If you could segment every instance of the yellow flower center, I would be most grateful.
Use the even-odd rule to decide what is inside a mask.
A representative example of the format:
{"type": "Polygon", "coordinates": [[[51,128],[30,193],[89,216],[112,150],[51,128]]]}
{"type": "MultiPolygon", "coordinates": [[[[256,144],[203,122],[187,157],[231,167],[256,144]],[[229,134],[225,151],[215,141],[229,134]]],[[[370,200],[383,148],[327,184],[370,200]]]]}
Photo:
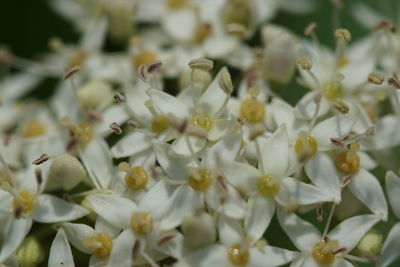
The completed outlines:
{"type": "Polygon", "coordinates": [[[46,129],[44,125],[41,121],[36,120],[32,120],[27,122],[22,126],[22,136],[25,137],[35,137],[43,135],[46,131],[46,129]]]}
{"type": "Polygon", "coordinates": [[[68,59],[67,66],[69,68],[78,67],[76,66],[83,67],[85,59],[86,59],[87,55],[87,53],[83,50],[76,50],[70,55],[68,59]]]}
{"type": "Polygon", "coordinates": [[[344,56],[342,56],[338,61],[338,68],[340,69],[345,67],[350,63],[350,59],[344,56]]]}
{"type": "Polygon", "coordinates": [[[336,241],[329,241],[327,242],[320,242],[314,245],[313,252],[312,250],[312,255],[317,263],[322,264],[329,264],[333,263],[335,259],[335,254],[334,256],[333,252],[338,249],[338,242],[336,241]]]}
{"type": "Polygon", "coordinates": [[[188,4],[188,0],[167,0],[167,6],[171,9],[180,9],[186,7],[188,4]]]}
{"type": "Polygon", "coordinates": [[[339,82],[332,81],[330,82],[325,83],[322,90],[325,97],[330,100],[333,100],[337,98],[342,98],[344,94],[344,90],[342,86],[339,82]]]}
{"type": "Polygon", "coordinates": [[[135,190],[143,189],[145,186],[148,180],[148,173],[142,167],[136,166],[138,167],[131,168],[129,172],[125,175],[125,182],[130,189],[135,190]]]}
{"type": "Polygon", "coordinates": [[[208,131],[212,128],[213,124],[213,121],[208,114],[202,113],[196,113],[192,118],[192,124],[203,128],[207,131],[208,131]]]}
{"type": "Polygon", "coordinates": [[[150,213],[144,211],[140,211],[132,215],[131,220],[131,227],[134,232],[138,235],[143,235],[141,236],[147,235],[153,231],[154,226],[154,222],[150,213]]]}
{"type": "Polygon", "coordinates": [[[151,128],[153,132],[157,133],[161,133],[168,129],[170,125],[169,122],[168,118],[164,115],[160,115],[156,117],[152,120],[151,128]]]}
{"type": "Polygon", "coordinates": [[[258,123],[263,121],[265,114],[265,108],[264,104],[257,100],[252,98],[251,98],[242,102],[240,108],[240,113],[243,118],[250,123],[258,123]]]}
{"type": "Polygon", "coordinates": [[[154,52],[147,50],[145,50],[134,56],[133,61],[134,65],[136,68],[140,66],[141,65],[147,65],[155,61],[157,58],[156,54],[154,52]]]}
{"type": "Polygon", "coordinates": [[[280,184],[278,183],[273,183],[272,180],[272,175],[265,175],[263,176],[257,180],[257,184],[256,185],[259,192],[263,195],[269,197],[271,197],[275,195],[279,192],[280,188],[280,184]]]}
{"type": "Polygon", "coordinates": [[[250,254],[248,250],[246,249],[242,249],[240,244],[236,244],[228,248],[227,255],[228,253],[228,258],[231,263],[235,265],[246,265],[248,262],[250,258],[250,254]]]}
{"type": "Polygon", "coordinates": [[[113,246],[113,242],[109,235],[104,233],[102,233],[95,236],[96,237],[91,237],[87,238],[82,241],[83,245],[89,249],[93,255],[94,255],[100,258],[104,258],[108,257],[111,251],[113,246]]]}
{"type": "Polygon", "coordinates": [[[211,184],[213,179],[212,175],[208,170],[204,169],[197,169],[199,170],[194,170],[190,172],[189,179],[189,185],[195,190],[200,191],[204,191],[209,188],[211,184]]]}
{"type": "Polygon", "coordinates": [[[295,150],[299,158],[307,159],[310,158],[316,153],[318,145],[316,140],[312,137],[308,135],[305,131],[301,131],[298,136],[295,143],[295,150]]]}
{"type": "Polygon", "coordinates": [[[13,205],[14,210],[16,210],[18,209],[22,211],[22,213],[27,214],[31,212],[34,208],[36,204],[36,195],[31,193],[27,191],[21,191],[20,193],[19,191],[19,196],[18,198],[14,198],[12,203],[13,205]]]}
{"type": "Polygon", "coordinates": [[[351,174],[357,172],[360,167],[360,157],[355,153],[359,151],[359,145],[358,143],[354,143],[349,147],[351,147],[350,151],[345,151],[340,153],[336,155],[335,162],[337,169],[346,174],[351,174]]]}

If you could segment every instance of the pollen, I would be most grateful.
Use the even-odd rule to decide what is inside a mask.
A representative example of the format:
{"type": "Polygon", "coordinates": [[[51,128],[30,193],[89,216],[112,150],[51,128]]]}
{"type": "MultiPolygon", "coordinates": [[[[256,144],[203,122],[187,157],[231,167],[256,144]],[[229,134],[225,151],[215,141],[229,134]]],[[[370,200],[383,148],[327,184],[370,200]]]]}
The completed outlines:
{"type": "Polygon", "coordinates": [[[305,158],[307,159],[311,157],[316,153],[318,145],[316,139],[308,135],[305,131],[301,131],[298,136],[295,143],[295,150],[297,154],[300,158],[305,158]]]}
{"type": "Polygon", "coordinates": [[[204,191],[208,189],[211,184],[213,179],[212,175],[208,170],[204,169],[195,169],[191,171],[190,170],[189,181],[189,185],[195,190],[200,191],[204,191]]]}
{"type": "Polygon", "coordinates": [[[150,213],[143,211],[139,211],[141,212],[136,212],[131,218],[131,227],[135,234],[143,236],[147,235],[153,231],[154,227],[154,222],[152,217],[150,213]]]}
{"type": "Polygon", "coordinates": [[[312,251],[312,255],[317,263],[322,264],[330,264],[334,262],[335,260],[335,256],[334,252],[338,249],[338,242],[336,241],[329,241],[327,242],[320,242],[315,245],[312,251]]]}
{"type": "Polygon", "coordinates": [[[243,101],[240,107],[240,115],[244,118],[250,123],[257,123],[263,121],[265,114],[265,108],[264,104],[257,100],[257,98],[260,92],[259,88],[255,87],[251,87],[248,91],[250,95],[249,99],[243,101]]]}
{"type": "Polygon", "coordinates": [[[126,162],[121,162],[119,165],[119,169],[122,171],[126,172],[126,174],[124,178],[125,182],[130,189],[135,190],[143,189],[146,185],[148,180],[148,175],[147,171],[143,168],[139,166],[134,167],[130,168],[128,163],[126,162]]]}
{"type": "Polygon", "coordinates": [[[21,191],[20,193],[19,191],[18,197],[14,197],[12,204],[14,209],[14,210],[21,209],[22,211],[22,213],[27,214],[31,212],[34,208],[36,204],[36,195],[31,193],[27,191],[21,191]]]}
{"type": "Polygon", "coordinates": [[[333,100],[337,98],[342,98],[344,94],[344,90],[342,86],[339,82],[331,81],[332,82],[328,82],[324,85],[322,90],[325,97],[330,100],[333,100]]]}
{"type": "Polygon", "coordinates": [[[249,262],[250,256],[250,254],[248,250],[247,249],[243,249],[241,245],[239,243],[228,248],[227,255],[228,253],[228,258],[231,263],[235,265],[245,265],[249,262]]]}
{"type": "Polygon", "coordinates": [[[337,169],[346,174],[352,174],[356,172],[357,172],[360,167],[360,157],[355,153],[357,152],[350,150],[352,151],[345,151],[338,154],[335,159],[335,164],[337,168],[337,169]]]}
{"type": "Polygon", "coordinates": [[[193,125],[201,127],[207,131],[211,130],[211,129],[213,125],[213,121],[211,117],[207,114],[203,113],[198,113],[194,115],[193,114],[192,121],[191,119],[193,125]]]}
{"type": "Polygon", "coordinates": [[[277,194],[280,190],[280,184],[278,183],[274,183],[272,177],[273,179],[272,175],[265,175],[263,176],[257,180],[257,184],[256,185],[259,192],[263,195],[267,197],[271,197],[277,194]]]}
{"type": "Polygon", "coordinates": [[[109,235],[104,233],[101,233],[93,237],[89,237],[85,239],[82,241],[83,245],[89,249],[93,255],[94,255],[100,258],[104,258],[108,257],[111,251],[113,246],[113,242],[109,235]]]}
{"type": "Polygon", "coordinates": [[[151,128],[153,132],[157,133],[161,133],[165,131],[165,130],[169,128],[169,122],[168,118],[164,115],[159,115],[152,120],[151,128]]]}
{"type": "Polygon", "coordinates": [[[157,57],[155,53],[149,50],[144,50],[142,51],[133,57],[133,62],[135,67],[138,67],[142,65],[147,65],[157,60],[157,57]]]}
{"type": "Polygon", "coordinates": [[[180,9],[186,7],[188,4],[188,0],[167,0],[167,5],[170,9],[174,10],[172,9],[180,9]]]}
{"type": "Polygon", "coordinates": [[[46,131],[45,125],[40,121],[38,120],[33,120],[26,122],[22,127],[22,136],[25,137],[37,137],[43,135],[46,131]]]}

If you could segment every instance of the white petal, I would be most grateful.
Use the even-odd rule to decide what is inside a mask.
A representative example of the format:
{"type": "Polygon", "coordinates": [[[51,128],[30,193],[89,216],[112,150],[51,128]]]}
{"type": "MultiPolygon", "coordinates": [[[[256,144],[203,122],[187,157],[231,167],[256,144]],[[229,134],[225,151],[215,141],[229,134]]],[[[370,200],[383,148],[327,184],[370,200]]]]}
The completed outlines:
{"type": "Polygon", "coordinates": [[[305,165],[305,171],[307,175],[314,184],[322,190],[330,197],[332,202],[340,202],[341,197],[340,184],[339,178],[334,165],[330,157],[324,152],[317,152],[305,165]]]}
{"type": "Polygon", "coordinates": [[[178,136],[176,140],[172,143],[171,147],[171,151],[177,155],[180,156],[187,156],[191,155],[191,153],[186,139],[188,138],[189,141],[192,147],[194,153],[198,153],[199,152],[203,149],[206,144],[206,139],[190,136],[188,137],[184,135],[180,135],[182,136],[178,136]]]}
{"type": "Polygon", "coordinates": [[[169,12],[163,17],[162,24],[166,32],[179,41],[186,42],[192,39],[194,35],[194,31],[196,23],[196,17],[194,13],[191,9],[183,9],[179,11],[169,12]]]}
{"type": "Polygon", "coordinates": [[[103,218],[98,216],[96,219],[95,226],[96,227],[94,227],[97,233],[105,233],[109,235],[112,239],[116,237],[120,232],[120,229],[114,226],[107,221],[103,218]]]}
{"type": "Polygon", "coordinates": [[[179,118],[186,118],[191,114],[190,109],[186,104],[182,102],[177,98],[164,92],[157,90],[149,90],[148,93],[154,104],[163,114],[167,116],[171,114],[179,118]]]}
{"type": "Polygon", "coordinates": [[[184,239],[183,235],[179,232],[174,229],[166,232],[162,231],[162,232],[153,233],[154,239],[153,237],[152,244],[153,242],[152,247],[158,251],[175,258],[178,259],[183,257],[184,243],[184,239]],[[172,237],[171,239],[169,238],[172,237]]]}
{"type": "Polygon", "coordinates": [[[301,267],[305,266],[310,267],[320,267],[321,265],[317,263],[314,259],[312,255],[308,254],[310,255],[306,256],[302,259],[302,265],[299,265],[299,267],[301,266],[301,267]]]}
{"type": "Polygon", "coordinates": [[[112,167],[113,168],[108,146],[106,142],[103,139],[97,138],[91,141],[85,148],[80,151],[80,156],[84,165],[93,179],[97,179],[100,184],[101,188],[108,188],[111,178],[112,167]]]}
{"type": "Polygon", "coordinates": [[[22,219],[18,219],[10,218],[2,228],[1,233],[3,237],[2,240],[0,255],[0,262],[2,262],[9,258],[13,252],[15,252],[18,247],[24,239],[29,231],[31,227],[32,223],[32,218],[22,219]]]}
{"type": "Polygon", "coordinates": [[[239,151],[242,141],[242,133],[235,133],[227,136],[212,146],[208,151],[207,156],[203,159],[206,167],[213,168],[212,166],[218,165],[219,161],[222,159],[226,161],[231,161],[235,160],[239,151]]]}
{"type": "MultiPolygon", "coordinates": [[[[306,94],[298,101],[298,102],[295,108],[296,116],[297,114],[300,118],[307,119],[311,119],[313,116],[315,112],[316,106],[314,100],[314,96],[318,93],[314,92],[310,92],[306,94]]],[[[318,115],[318,116],[322,116],[326,114],[329,110],[330,106],[326,99],[322,96],[320,104],[320,109],[318,115]]]]}
{"type": "Polygon", "coordinates": [[[143,151],[151,148],[151,142],[153,138],[150,136],[140,132],[136,131],[126,135],[121,139],[111,148],[111,152],[112,156],[116,158],[127,157],[143,151]]]}
{"type": "Polygon", "coordinates": [[[88,214],[89,212],[88,210],[79,205],[67,202],[61,199],[51,195],[45,194],[41,194],[38,198],[38,203],[33,215],[34,220],[40,222],[47,223],[51,223],[65,221],[71,221],[82,217],[88,214]]]}
{"type": "Polygon", "coordinates": [[[294,178],[286,177],[281,182],[281,187],[277,197],[285,203],[289,203],[294,200],[301,205],[307,205],[317,203],[330,201],[332,199],[321,190],[319,188],[312,185],[301,182],[294,178]]]}
{"type": "Polygon", "coordinates": [[[370,157],[367,153],[363,152],[359,152],[358,155],[360,158],[360,164],[361,168],[368,170],[371,170],[377,167],[377,165],[378,165],[376,161],[370,157]]]}
{"type": "Polygon", "coordinates": [[[172,194],[172,190],[168,186],[164,180],[159,181],[153,186],[147,192],[141,200],[138,207],[142,210],[150,211],[154,218],[160,218],[164,215],[167,210],[169,201],[172,194]]]}
{"type": "Polygon", "coordinates": [[[339,258],[337,262],[333,264],[333,266],[331,267],[354,267],[354,265],[350,262],[349,261],[342,258],[339,258]]]}
{"type": "Polygon", "coordinates": [[[393,226],[388,235],[383,245],[381,253],[379,258],[380,258],[379,262],[378,262],[377,266],[381,267],[385,267],[392,263],[392,262],[400,256],[399,254],[400,246],[400,223],[398,223],[393,226]]]}
{"type": "Polygon", "coordinates": [[[171,195],[169,210],[166,216],[161,223],[161,228],[167,230],[172,229],[181,224],[184,218],[203,205],[203,201],[201,198],[201,194],[193,189],[187,185],[180,185],[176,190],[172,196],[171,195]]]}
{"type": "Polygon", "coordinates": [[[379,150],[392,147],[400,144],[400,127],[398,127],[399,123],[398,117],[394,115],[386,115],[379,121],[375,124],[374,135],[370,137],[365,138],[360,141],[363,147],[367,148],[369,150],[379,150]]]}
{"type": "Polygon", "coordinates": [[[129,117],[127,112],[126,111],[124,106],[122,105],[114,104],[116,105],[112,105],[105,110],[101,112],[101,120],[100,122],[95,124],[94,131],[97,133],[101,133],[104,137],[104,135],[108,135],[113,132],[112,131],[108,126],[112,123],[116,123],[120,125],[122,125],[129,117]]]}
{"type": "Polygon", "coordinates": [[[260,178],[262,175],[256,168],[252,166],[247,163],[234,162],[235,161],[223,162],[221,165],[221,169],[226,179],[236,187],[243,189],[248,191],[246,192],[252,192],[256,190],[256,179],[260,178]]]}
{"type": "Polygon", "coordinates": [[[362,202],[375,214],[379,215],[382,220],[386,221],[388,214],[388,209],[385,197],[381,186],[378,180],[369,172],[363,169],[359,169],[359,171],[351,178],[351,182],[348,186],[354,195],[362,202]]]}
{"type": "Polygon", "coordinates": [[[230,184],[226,184],[227,191],[221,194],[221,190],[216,186],[209,188],[206,192],[205,196],[207,204],[213,209],[221,214],[222,214],[234,219],[240,219],[244,218],[245,212],[246,207],[245,200],[241,194],[230,184]],[[223,198],[222,204],[221,202],[221,198],[223,198]]]}
{"type": "Polygon", "coordinates": [[[138,209],[135,203],[125,198],[113,195],[108,195],[98,194],[96,195],[91,195],[86,198],[88,202],[94,211],[100,216],[116,227],[122,229],[127,229],[130,225],[130,220],[133,213],[138,209]]]}
{"type": "Polygon", "coordinates": [[[300,130],[304,129],[307,125],[305,120],[302,120],[295,118],[294,113],[294,109],[290,105],[283,101],[277,98],[274,98],[272,104],[272,110],[273,116],[278,125],[285,124],[286,124],[287,128],[287,131],[290,138],[291,139],[295,138],[300,130]]]}
{"type": "Polygon", "coordinates": [[[213,141],[215,142],[219,140],[231,130],[233,123],[232,119],[218,119],[213,121],[213,125],[208,134],[208,140],[213,141]]]}
{"type": "Polygon", "coordinates": [[[389,201],[391,205],[393,212],[398,219],[400,219],[400,177],[395,174],[394,172],[390,171],[389,170],[386,174],[385,179],[386,191],[388,195],[389,201]]]}
{"type": "Polygon", "coordinates": [[[232,219],[221,215],[218,219],[218,228],[219,238],[222,244],[229,247],[235,244],[241,243],[244,239],[243,232],[241,224],[239,220],[232,219]]]}
{"type": "Polygon", "coordinates": [[[293,261],[290,266],[291,267],[301,267],[305,266],[304,263],[304,261],[311,255],[307,254],[304,254],[300,256],[293,260],[293,261]]]}
{"type": "Polygon", "coordinates": [[[227,253],[227,248],[221,245],[212,245],[214,246],[206,247],[193,253],[189,254],[178,262],[175,267],[209,267],[213,266],[224,267],[229,267],[232,265],[228,262],[227,253]]]}
{"type": "Polygon", "coordinates": [[[276,177],[280,178],[285,175],[288,167],[289,152],[288,135],[287,137],[286,125],[282,125],[270,138],[264,146],[262,150],[261,162],[263,169],[264,167],[265,174],[271,174],[276,177]]]}
{"type": "Polygon", "coordinates": [[[250,237],[254,240],[258,240],[262,237],[270,222],[275,212],[275,200],[271,197],[266,197],[259,195],[255,195],[257,196],[250,197],[248,201],[248,206],[246,211],[245,220],[245,228],[250,237]]]}
{"type": "MultiPolygon", "coordinates": [[[[127,229],[122,232],[113,242],[113,246],[109,257],[108,264],[109,267],[113,267],[117,266],[124,267],[132,267],[132,251],[135,244],[136,239],[131,230],[132,229],[127,229]]],[[[139,244],[142,245],[144,244],[139,244]]]]}
{"type": "Polygon", "coordinates": [[[48,264],[49,267],[74,267],[75,265],[73,260],[73,256],[71,250],[68,240],[64,231],[62,228],[59,228],[51,246],[49,257],[48,264]]]}
{"type": "Polygon", "coordinates": [[[83,246],[82,241],[87,238],[89,238],[95,236],[96,231],[88,225],[82,224],[66,223],[62,223],[62,227],[65,231],[66,236],[67,236],[69,241],[71,242],[74,247],[83,252],[89,254],[91,254],[91,252],[87,247],[83,246]]]}
{"type": "Polygon", "coordinates": [[[339,241],[339,245],[346,248],[348,253],[356,246],[359,241],[368,230],[380,220],[379,216],[373,215],[361,215],[359,216],[355,216],[348,219],[342,222],[338,225],[331,231],[329,232],[328,236],[330,239],[339,241]]]}
{"type": "Polygon", "coordinates": [[[283,209],[279,208],[277,211],[278,219],[281,226],[295,246],[302,251],[310,251],[315,244],[321,241],[321,234],[315,226],[308,222],[303,220],[299,217],[293,213],[288,215],[283,209]]]}
{"type": "Polygon", "coordinates": [[[271,267],[280,266],[289,262],[296,258],[299,254],[299,253],[271,246],[266,246],[260,249],[254,247],[249,250],[250,254],[250,258],[249,265],[253,267],[271,267]]]}

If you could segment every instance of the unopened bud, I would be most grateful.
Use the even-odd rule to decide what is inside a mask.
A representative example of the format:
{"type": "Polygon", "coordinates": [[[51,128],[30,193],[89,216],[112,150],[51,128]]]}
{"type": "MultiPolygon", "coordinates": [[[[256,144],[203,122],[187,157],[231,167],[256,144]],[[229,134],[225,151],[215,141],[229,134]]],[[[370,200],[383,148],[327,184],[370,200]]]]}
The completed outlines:
{"type": "Polygon", "coordinates": [[[350,108],[348,104],[343,101],[339,99],[335,99],[333,103],[333,107],[342,114],[346,114],[348,113],[350,108]]]}
{"type": "Polygon", "coordinates": [[[384,75],[376,72],[371,72],[373,73],[369,74],[368,78],[368,82],[371,83],[378,85],[381,85],[383,82],[385,78],[384,75]]]}
{"type": "Polygon", "coordinates": [[[297,61],[297,62],[301,67],[304,70],[310,70],[312,68],[312,64],[311,60],[307,57],[300,57],[297,61]]]}
{"type": "Polygon", "coordinates": [[[208,213],[204,211],[198,211],[193,214],[185,218],[182,224],[182,231],[184,235],[184,241],[186,246],[193,249],[201,248],[214,243],[216,239],[216,228],[214,220],[212,216],[208,213]]]}
{"type": "Polygon", "coordinates": [[[358,253],[362,256],[369,256],[369,254],[375,255],[379,255],[380,252],[382,247],[383,238],[382,234],[377,231],[378,230],[371,229],[362,237],[357,246],[358,253]]]}
{"type": "Polygon", "coordinates": [[[41,245],[36,238],[32,236],[28,236],[22,243],[18,249],[16,253],[16,258],[19,265],[20,266],[31,267],[38,266],[44,259],[44,253],[41,245]]]}
{"type": "Polygon", "coordinates": [[[119,135],[122,134],[123,131],[122,130],[120,126],[115,122],[114,122],[110,124],[109,127],[113,132],[119,135]]]}
{"type": "Polygon", "coordinates": [[[392,77],[388,79],[388,84],[396,88],[396,89],[400,89],[400,84],[399,80],[395,77],[392,77]]]}
{"type": "Polygon", "coordinates": [[[227,69],[223,68],[225,69],[222,69],[219,75],[218,80],[219,85],[227,94],[231,94],[233,91],[233,87],[231,77],[227,69]]]}
{"type": "Polygon", "coordinates": [[[307,36],[309,36],[314,33],[317,27],[317,24],[314,22],[313,22],[308,25],[307,26],[304,31],[304,35],[307,36]]]}
{"type": "Polygon", "coordinates": [[[203,70],[208,71],[212,69],[214,64],[213,61],[210,60],[205,58],[198,58],[196,59],[192,59],[188,64],[191,69],[199,69],[203,70]]]}
{"type": "Polygon", "coordinates": [[[100,80],[92,80],[86,84],[77,91],[77,96],[78,100],[82,107],[88,109],[92,109],[96,110],[98,108],[102,108],[106,105],[112,102],[113,92],[112,88],[110,84],[104,81],[100,80]]]}
{"type": "Polygon", "coordinates": [[[86,172],[84,168],[80,162],[74,157],[68,154],[60,154],[62,155],[55,156],[51,163],[49,170],[49,179],[52,179],[57,182],[63,189],[67,191],[72,189],[84,179],[86,178],[86,172]]]}
{"type": "Polygon", "coordinates": [[[349,43],[351,40],[351,36],[350,32],[346,29],[337,29],[335,32],[335,37],[344,42],[349,43]]]}

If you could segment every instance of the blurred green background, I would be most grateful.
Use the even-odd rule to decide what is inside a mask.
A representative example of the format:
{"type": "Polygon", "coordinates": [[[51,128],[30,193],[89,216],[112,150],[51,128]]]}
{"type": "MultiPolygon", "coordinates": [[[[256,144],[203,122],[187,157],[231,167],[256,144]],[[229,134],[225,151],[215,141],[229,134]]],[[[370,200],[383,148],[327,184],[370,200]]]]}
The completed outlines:
{"type": "MultiPolygon", "coordinates": [[[[2,0],[0,11],[0,44],[10,48],[12,52],[20,57],[34,59],[49,51],[48,42],[51,37],[58,36],[66,43],[74,43],[79,39],[79,35],[70,24],[51,10],[48,4],[48,0],[2,0]]],[[[316,0],[318,7],[314,13],[306,15],[298,16],[280,11],[272,22],[285,26],[301,36],[305,28],[311,21],[318,24],[317,33],[321,42],[333,48],[334,43],[332,21],[333,8],[329,0],[316,0]]],[[[356,40],[372,31],[359,25],[352,14],[351,6],[358,2],[366,4],[393,21],[396,21],[399,13],[400,0],[344,0],[344,7],[340,13],[341,22],[340,26],[349,29],[352,34],[352,39],[356,40]]],[[[280,228],[275,218],[267,232],[266,236],[275,245],[295,249],[280,228]]],[[[55,232],[48,226],[36,224],[31,233],[38,237],[45,249],[47,254],[55,232]]],[[[50,95],[57,81],[47,80],[34,90],[33,96],[44,97],[50,95]]],[[[299,98],[301,91],[296,94],[285,88],[280,92],[286,100],[293,103],[299,98]]],[[[392,215],[389,223],[380,223],[376,228],[386,236],[391,227],[396,221],[392,215]]],[[[75,251],[76,259],[76,266],[87,266],[87,258],[75,251]]],[[[384,169],[379,169],[374,172],[382,181],[384,175],[384,169]]],[[[309,213],[308,219],[323,227],[323,224],[316,222],[314,213],[309,213]]],[[[396,261],[391,267],[400,266],[400,261],[396,261]]],[[[325,205],[325,215],[327,215],[329,205],[325,205]]],[[[40,266],[47,266],[46,262],[40,266]]],[[[373,266],[367,264],[362,266],[373,266]]]]}

